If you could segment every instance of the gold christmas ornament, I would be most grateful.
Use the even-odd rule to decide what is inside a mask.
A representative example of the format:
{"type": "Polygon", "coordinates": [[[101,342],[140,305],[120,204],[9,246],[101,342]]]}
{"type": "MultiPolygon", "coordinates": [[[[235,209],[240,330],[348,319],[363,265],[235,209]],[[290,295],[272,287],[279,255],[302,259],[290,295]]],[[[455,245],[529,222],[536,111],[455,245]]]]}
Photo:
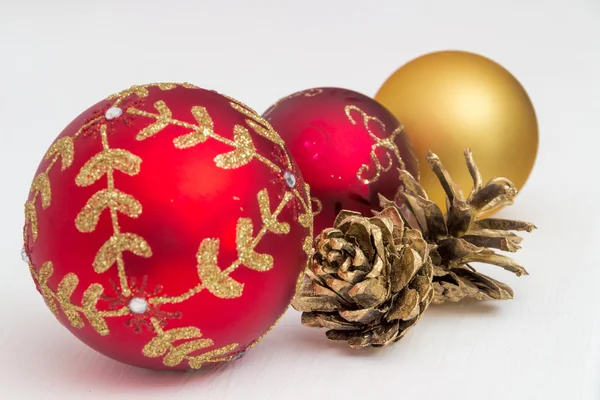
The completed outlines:
{"type": "Polygon", "coordinates": [[[467,298],[478,300],[500,300],[513,298],[513,291],[509,286],[476,271],[469,263],[479,262],[499,266],[520,276],[528,273],[521,265],[509,257],[496,253],[492,248],[513,253],[520,248],[521,238],[512,231],[532,231],[535,227],[532,223],[494,218],[480,219],[483,214],[512,203],[517,191],[514,184],[506,178],[493,178],[485,184],[469,149],[464,152],[473,188],[467,198],[455,183],[437,155],[429,152],[427,160],[445,193],[448,209],[445,214],[428,196],[424,189],[408,171],[399,170],[401,185],[393,201],[380,196],[382,211],[370,218],[348,211],[341,211],[332,228],[325,229],[317,238],[315,252],[292,305],[297,310],[302,312],[302,323],[307,326],[327,328],[326,336],[332,340],[345,340],[353,348],[372,346],[381,347],[400,340],[418,321],[431,303],[455,302],[467,298]]]}
{"type": "MultiPolygon", "coordinates": [[[[389,77],[374,98],[384,105],[403,123],[420,160],[424,159],[429,151],[436,153],[444,160],[447,169],[457,183],[465,189],[471,189],[470,175],[464,170],[461,158],[456,155],[469,146],[478,157],[485,179],[495,176],[507,176],[519,191],[528,179],[536,159],[538,144],[538,129],[535,111],[531,101],[523,87],[513,75],[497,63],[483,56],[463,51],[443,51],[424,55],[402,66],[389,77]]],[[[422,167],[420,183],[434,202],[444,208],[445,193],[432,171],[422,167]]]]}

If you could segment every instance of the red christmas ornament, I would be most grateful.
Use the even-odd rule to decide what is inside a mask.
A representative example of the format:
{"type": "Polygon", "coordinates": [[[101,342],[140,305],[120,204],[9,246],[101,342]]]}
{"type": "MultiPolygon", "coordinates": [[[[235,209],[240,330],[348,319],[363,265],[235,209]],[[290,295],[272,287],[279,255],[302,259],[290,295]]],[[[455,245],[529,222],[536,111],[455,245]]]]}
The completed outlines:
{"type": "Polygon", "coordinates": [[[316,233],[331,226],[339,211],[344,209],[357,211],[369,216],[371,211],[379,207],[378,192],[392,199],[399,187],[398,168],[406,169],[418,180],[418,162],[411,143],[402,126],[392,114],[374,99],[353,91],[337,88],[314,88],[292,94],[276,102],[263,115],[281,135],[298,164],[306,181],[310,185],[312,193],[322,206],[314,221],[316,233]]]}
{"type": "Polygon", "coordinates": [[[268,123],[245,105],[217,93],[185,84],[157,84],[132,87],[97,103],[70,123],[48,150],[37,171],[26,206],[25,251],[37,288],[61,323],[86,344],[111,358],[137,366],[158,369],[195,369],[206,363],[229,361],[257,342],[287,309],[312,245],[312,216],[308,189],[281,139],[268,123]]]}

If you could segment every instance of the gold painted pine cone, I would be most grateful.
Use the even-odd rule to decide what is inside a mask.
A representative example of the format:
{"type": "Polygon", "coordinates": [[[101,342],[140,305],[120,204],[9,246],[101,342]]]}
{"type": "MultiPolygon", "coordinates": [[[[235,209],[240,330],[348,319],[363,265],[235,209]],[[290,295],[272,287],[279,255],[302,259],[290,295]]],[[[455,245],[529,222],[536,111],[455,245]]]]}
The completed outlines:
{"type": "Polygon", "coordinates": [[[475,262],[493,264],[520,276],[528,273],[518,262],[507,256],[499,254],[490,249],[496,249],[508,252],[515,252],[519,249],[522,238],[511,231],[524,231],[531,232],[536,226],[527,222],[494,218],[481,219],[482,214],[503,206],[512,204],[517,191],[513,183],[505,178],[494,178],[484,185],[479,171],[474,161],[470,149],[465,149],[466,164],[474,182],[473,190],[467,198],[453,181],[436,154],[430,153],[427,158],[429,165],[438,178],[447,195],[447,212],[445,216],[440,208],[428,198],[426,193],[416,180],[406,171],[399,170],[401,185],[393,203],[380,195],[381,207],[395,206],[408,226],[413,229],[419,229],[430,246],[430,253],[434,266],[433,288],[435,292],[434,305],[448,301],[456,302],[466,298],[478,300],[500,300],[513,298],[513,291],[509,286],[476,271],[470,264],[475,262]]]}
{"type": "Polygon", "coordinates": [[[381,347],[399,340],[417,322],[430,303],[456,302],[468,298],[479,300],[513,299],[513,291],[509,286],[476,271],[469,263],[480,262],[499,266],[520,276],[528,273],[519,263],[490,249],[512,252],[518,251],[522,239],[511,231],[532,231],[536,226],[527,222],[493,218],[483,219],[482,215],[498,207],[512,204],[517,192],[512,182],[505,178],[495,178],[484,185],[470,150],[466,148],[465,155],[467,166],[474,182],[473,190],[467,198],[457,187],[436,155],[431,152],[426,159],[446,192],[448,210],[446,214],[432,201],[411,174],[403,170],[399,171],[401,184],[393,201],[380,196],[381,212],[369,218],[344,210],[338,215],[333,228],[326,229],[318,236],[314,255],[292,304],[295,309],[302,312],[302,323],[307,326],[328,328],[327,337],[332,340],[346,340],[351,347],[381,347]]]}
{"type": "Polygon", "coordinates": [[[357,348],[369,346],[380,347],[399,340],[417,322],[432,300],[434,293],[432,289],[432,268],[428,245],[418,230],[406,228],[396,207],[388,207],[374,217],[366,218],[358,213],[343,211],[338,215],[333,227],[323,231],[316,240],[316,252],[292,306],[302,312],[302,323],[307,326],[327,328],[326,336],[332,340],[346,340],[351,347],[357,348]]]}

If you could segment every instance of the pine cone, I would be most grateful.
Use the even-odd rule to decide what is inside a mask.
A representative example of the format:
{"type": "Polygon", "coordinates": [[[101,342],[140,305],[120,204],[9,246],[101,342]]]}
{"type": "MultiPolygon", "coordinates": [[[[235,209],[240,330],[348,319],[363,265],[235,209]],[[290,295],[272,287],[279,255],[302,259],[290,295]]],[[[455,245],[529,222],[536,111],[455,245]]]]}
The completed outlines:
{"type": "Polygon", "coordinates": [[[528,274],[526,270],[518,263],[509,257],[495,253],[490,248],[511,252],[518,251],[522,238],[510,231],[532,231],[536,226],[526,222],[493,218],[480,219],[483,214],[501,206],[512,204],[517,191],[513,183],[505,178],[495,178],[483,186],[481,176],[472,156],[471,152],[468,148],[465,152],[466,163],[474,182],[474,187],[469,197],[465,198],[461,190],[454,183],[437,156],[431,152],[427,158],[430,165],[445,190],[447,197],[447,212],[445,216],[437,205],[428,199],[427,195],[417,181],[406,171],[400,171],[401,186],[393,202],[380,196],[381,207],[395,206],[409,227],[421,231],[431,250],[430,255],[434,265],[433,285],[435,293],[434,303],[455,302],[465,298],[471,298],[480,300],[499,299],[513,299],[513,291],[509,286],[476,271],[469,263],[479,262],[497,265],[519,276],[528,274]]]}
{"type": "Polygon", "coordinates": [[[295,309],[302,312],[302,323],[307,326],[327,328],[326,336],[332,340],[346,340],[351,347],[357,348],[369,346],[380,347],[399,340],[419,319],[433,299],[432,280],[433,271],[427,243],[419,230],[406,228],[397,208],[393,206],[385,209],[374,217],[366,218],[357,213],[343,211],[338,215],[333,228],[326,229],[318,237],[315,244],[316,250],[312,262],[292,304],[295,309]]]}
{"type": "Polygon", "coordinates": [[[307,326],[328,328],[327,335],[330,340],[346,340],[351,347],[384,346],[400,339],[418,320],[431,302],[440,303],[470,298],[481,300],[513,298],[513,291],[509,286],[477,272],[469,263],[482,262],[499,266],[520,276],[528,273],[521,265],[507,256],[496,254],[491,248],[512,252],[520,248],[521,238],[510,231],[532,231],[535,225],[526,222],[492,218],[483,219],[482,215],[498,207],[511,204],[517,192],[512,182],[505,178],[496,178],[484,185],[468,148],[465,153],[468,168],[474,181],[474,187],[468,199],[454,183],[436,155],[431,152],[426,158],[446,192],[448,212],[444,214],[436,204],[429,200],[423,188],[407,171],[400,170],[401,186],[392,202],[380,195],[382,212],[369,219],[353,212],[341,211],[332,228],[324,230],[317,239],[311,266],[307,270],[292,305],[302,313],[302,323],[307,326]]]}

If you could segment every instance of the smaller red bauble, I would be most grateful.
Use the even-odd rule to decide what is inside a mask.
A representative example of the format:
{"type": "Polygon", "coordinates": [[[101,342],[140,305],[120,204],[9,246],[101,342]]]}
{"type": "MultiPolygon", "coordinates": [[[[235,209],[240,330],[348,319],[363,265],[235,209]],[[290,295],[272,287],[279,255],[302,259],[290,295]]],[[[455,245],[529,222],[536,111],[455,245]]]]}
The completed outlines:
{"type": "Polygon", "coordinates": [[[83,342],[103,354],[130,365],[155,369],[198,369],[204,364],[233,360],[258,341],[287,309],[312,247],[312,217],[309,192],[283,142],[268,123],[247,106],[231,98],[187,84],[161,83],[135,86],[104,99],[81,114],[63,130],[40,163],[26,204],[25,253],[37,288],[58,320],[83,342]]]}
{"type": "Polygon", "coordinates": [[[397,168],[405,169],[418,179],[418,161],[409,139],[400,123],[388,110],[375,100],[357,92],[339,88],[314,88],[292,94],[279,100],[262,115],[282,137],[297,162],[305,180],[310,185],[312,194],[323,206],[315,217],[314,225],[317,233],[332,225],[341,208],[360,212],[364,215],[370,215],[371,210],[378,208],[378,193],[393,199],[400,184],[397,168]]]}

